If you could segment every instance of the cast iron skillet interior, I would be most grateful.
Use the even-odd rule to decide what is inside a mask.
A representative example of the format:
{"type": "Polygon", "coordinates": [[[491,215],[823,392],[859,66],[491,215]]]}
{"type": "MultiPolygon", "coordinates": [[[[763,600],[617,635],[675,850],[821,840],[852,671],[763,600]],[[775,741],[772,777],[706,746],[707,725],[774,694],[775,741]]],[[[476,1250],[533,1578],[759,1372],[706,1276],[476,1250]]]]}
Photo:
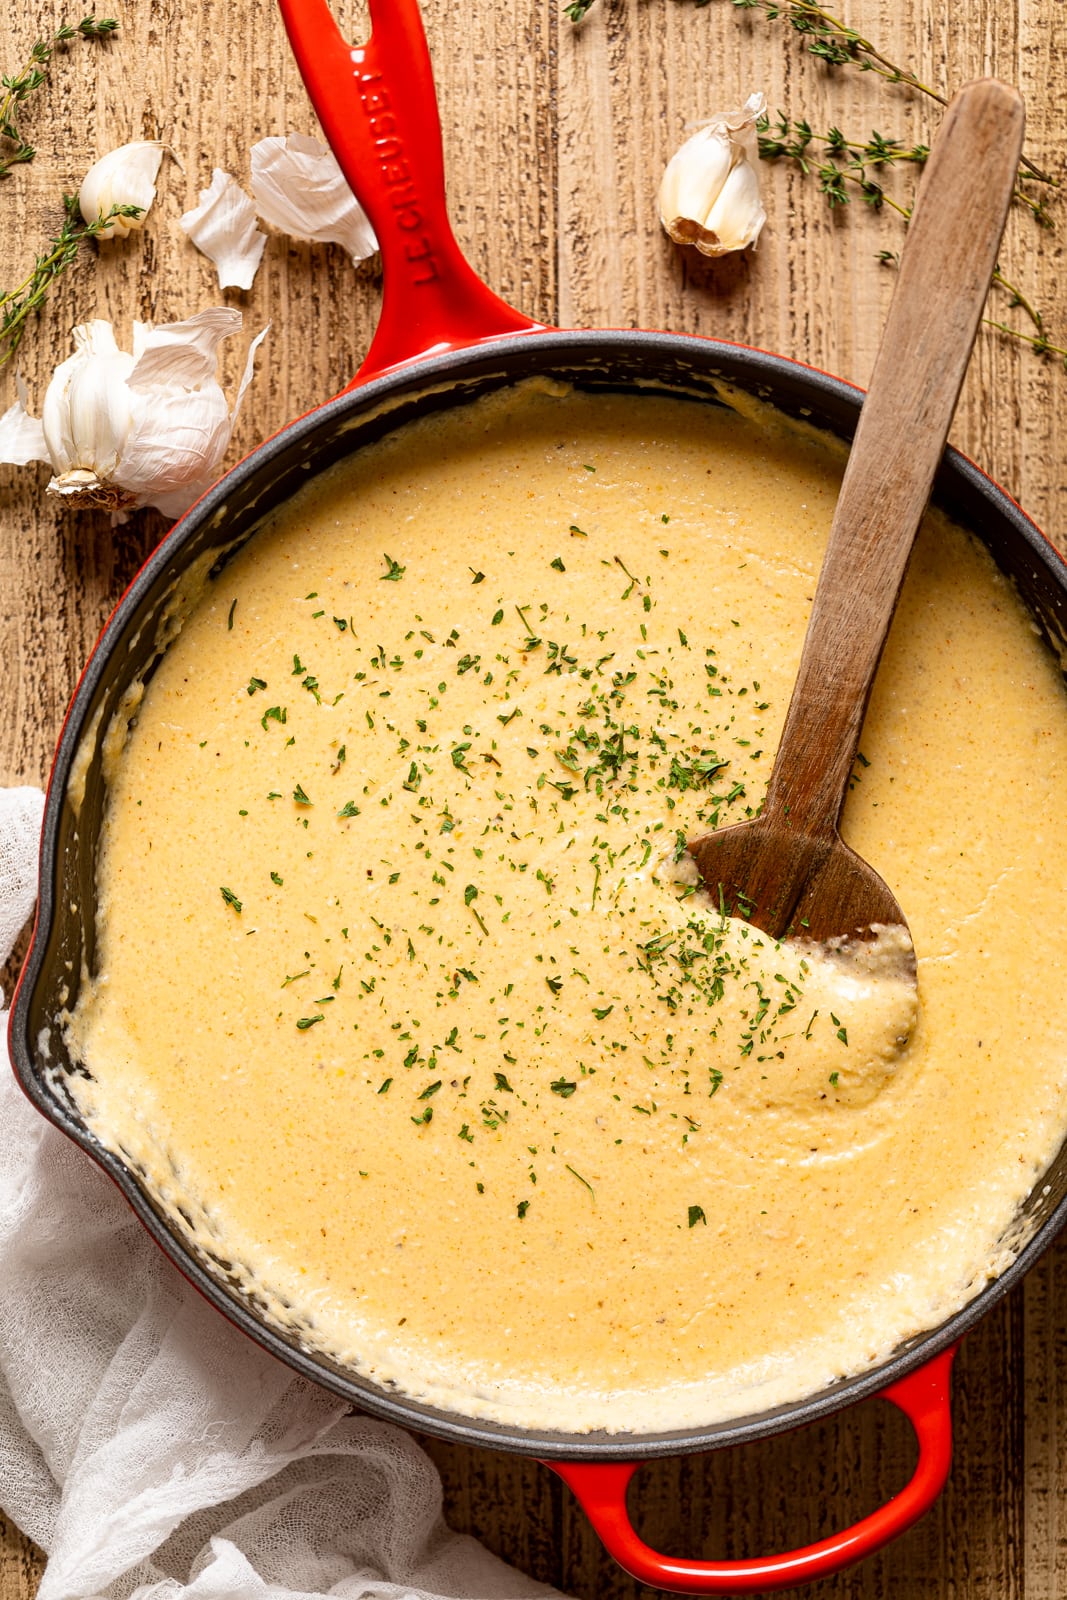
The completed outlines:
{"type": "MultiPolygon", "coordinates": [[[[94,968],[97,846],[106,796],[100,758],[101,741],[129,685],[149,676],[161,654],[161,622],[180,582],[197,562],[217,552],[219,569],[267,513],[317,473],[407,421],[540,373],[592,390],[666,388],[717,405],[716,380],[773,402],[780,410],[851,439],[863,393],[836,379],[782,358],[732,345],[668,334],[589,332],[500,341],[434,358],[366,383],[285,429],[216,485],[148,560],[117,608],[82,677],[59,742],[45,817],[37,928],[13,1008],[10,1039],[15,1070],[30,1100],[109,1172],[147,1228],[178,1267],[229,1319],[290,1366],[370,1413],[442,1437],[553,1459],[629,1461],[740,1443],[808,1422],[884,1388],[953,1343],[1013,1285],[1067,1219],[1067,1149],[1062,1151],[1026,1202],[1020,1220],[1021,1249],[1008,1269],[957,1315],[905,1344],[882,1366],[826,1389],[805,1401],[701,1429],[642,1435],[544,1433],[468,1418],[414,1401],[302,1347],[297,1336],[271,1323],[228,1274],[226,1262],[195,1255],[145,1184],[88,1130],[68,1090],[68,1076],[85,1070],[68,1059],[58,1019],[76,1000],[81,974],[94,968]],[[76,812],[67,790],[78,749],[78,783],[84,773],[84,798],[76,812]]],[[[1022,511],[974,465],[949,450],[937,479],[935,501],[977,535],[1017,589],[1058,658],[1067,635],[1067,567],[1022,511]]]]}

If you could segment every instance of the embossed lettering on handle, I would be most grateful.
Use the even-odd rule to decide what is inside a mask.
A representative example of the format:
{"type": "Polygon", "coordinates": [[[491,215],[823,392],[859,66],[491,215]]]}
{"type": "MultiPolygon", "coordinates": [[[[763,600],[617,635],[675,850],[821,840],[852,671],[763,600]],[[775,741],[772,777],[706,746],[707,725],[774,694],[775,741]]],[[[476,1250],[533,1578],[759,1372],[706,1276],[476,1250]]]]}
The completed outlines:
{"type": "Polygon", "coordinates": [[[440,126],[429,54],[416,0],[370,0],[372,35],[364,45],[352,46],[342,36],[325,0],[279,0],[280,9],[304,83],[334,154],[377,234],[383,261],[383,301],[380,321],[370,350],[351,387],[396,366],[503,335],[536,332],[544,327],[506,304],[480,280],[461,253],[447,216],[440,126]]]}

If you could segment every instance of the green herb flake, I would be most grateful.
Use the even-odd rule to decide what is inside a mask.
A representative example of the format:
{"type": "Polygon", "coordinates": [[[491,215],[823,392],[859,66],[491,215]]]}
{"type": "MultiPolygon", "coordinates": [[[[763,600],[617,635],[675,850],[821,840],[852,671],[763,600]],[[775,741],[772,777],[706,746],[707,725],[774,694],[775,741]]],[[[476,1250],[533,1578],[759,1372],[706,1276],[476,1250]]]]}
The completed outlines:
{"type": "Polygon", "coordinates": [[[589,1183],[578,1171],[568,1164],[565,1164],[566,1168],[587,1190],[595,1203],[595,1191],[589,1183]]]}
{"type": "Polygon", "coordinates": [[[577,1086],[576,1082],[570,1081],[561,1078],[553,1081],[550,1085],[551,1091],[562,1098],[570,1098],[576,1091],[577,1086]]]}
{"type": "Polygon", "coordinates": [[[272,870],[270,874],[271,881],[278,886],[283,886],[283,879],[277,872],[272,870]]]}
{"type": "Polygon", "coordinates": [[[233,891],[224,886],[220,886],[220,892],[224,902],[238,913],[242,912],[243,906],[242,901],[235,895],[233,891]]]}
{"type": "Polygon", "coordinates": [[[324,1013],[317,1013],[315,1015],[299,1018],[296,1023],[297,1030],[306,1031],[316,1024],[324,1020],[324,1013]]]}
{"type": "Polygon", "coordinates": [[[520,1201],[517,1205],[517,1215],[520,1220],[526,1216],[530,1203],[528,1199],[520,1201]]]}
{"type": "Polygon", "coordinates": [[[313,803],[304,790],[302,785],[298,783],[293,790],[293,798],[296,803],[303,806],[311,806],[313,803]]]}
{"type": "Polygon", "coordinates": [[[699,1223],[707,1226],[707,1221],[705,1213],[703,1209],[700,1205],[690,1205],[688,1208],[688,1225],[691,1230],[694,1227],[699,1223]]]}
{"type": "Polygon", "coordinates": [[[268,686],[265,680],[253,675],[250,679],[245,692],[251,697],[256,692],[260,690],[265,690],[268,686]]]}
{"type": "Polygon", "coordinates": [[[234,598],[229,609],[227,621],[227,630],[232,632],[237,599],[234,598]]]}
{"type": "Polygon", "coordinates": [[[387,571],[380,576],[380,581],[401,581],[406,571],[406,566],[395,561],[385,552],[382,557],[386,563],[387,571]]]}

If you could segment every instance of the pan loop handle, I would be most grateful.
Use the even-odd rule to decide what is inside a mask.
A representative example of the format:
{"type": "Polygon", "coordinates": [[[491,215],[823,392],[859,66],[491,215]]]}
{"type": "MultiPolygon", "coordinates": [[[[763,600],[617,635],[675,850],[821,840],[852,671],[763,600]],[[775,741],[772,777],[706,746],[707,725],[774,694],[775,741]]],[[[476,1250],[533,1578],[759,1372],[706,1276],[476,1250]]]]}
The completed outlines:
{"type": "Polygon", "coordinates": [[[537,332],[543,327],[508,306],[479,279],[457,246],[446,211],[441,133],[429,53],[416,0],[370,0],[371,36],[365,45],[353,47],[345,41],[325,0],[278,0],[299,70],[327,139],[348,182],[375,229],[383,260],[383,302],[379,324],[368,355],[356,376],[343,392],[397,365],[501,335],[537,332]]]}
{"type": "Polygon", "coordinates": [[[919,1457],[912,1479],[893,1499],[843,1532],[803,1548],[765,1558],[715,1562],[671,1558],[652,1549],[635,1532],[626,1507],[626,1490],[640,1463],[583,1463],[545,1462],[570,1486],[610,1555],[637,1580],[671,1592],[686,1594],[752,1594],[784,1589],[834,1574],[871,1554],[910,1527],[934,1504],[946,1481],[951,1463],[952,1436],[949,1397],[949,1371],[958,1345],[953,1346],[879,1394],[906,1414],[918,1439],[919,1457]]]}

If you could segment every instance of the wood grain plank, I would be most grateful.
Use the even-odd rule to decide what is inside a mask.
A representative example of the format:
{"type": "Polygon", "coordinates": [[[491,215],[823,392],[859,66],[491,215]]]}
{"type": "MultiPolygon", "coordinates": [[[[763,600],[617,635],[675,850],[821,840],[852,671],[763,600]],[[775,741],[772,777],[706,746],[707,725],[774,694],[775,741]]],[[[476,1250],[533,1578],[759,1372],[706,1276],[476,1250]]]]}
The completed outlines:
{"type": "MultiPolygon", "coordinates": [[[[558,0],[508,0],[460,11],[443,0],[427,0],[427,28],[440,88],[450,203],[459,241],[490,284],[530,316],[567,325],[670,327],[775,349],[865,383],[894,279],[875,254],[900,242],[902,224],[856,203],[832,213],[805,177],[780,162],[763,170],[770,220],[756,252],[714,265],[672,247],[655,221],[660,171],[693,122],[761,87],[773,109],[862,136],[872,128],[910,140],[931,135],[939,113],[911,91],[816,62],[789,30],[717,0],[600,0],[577,30],[561,16],[558,0]]],[[[210,270],[175,226],[217,164],[246,178],[250,144],[268,133],[316,128],[271,1],[122,0],[116,41],[73,49],[28,123],[40,155],[0,187],[5,239],[27,254],[54,223],[57,198],[102,150],[129,137],[162,136],[182,161],[165,165],[159,201],[142,238],[104,251],[64,281],[27,340],[21,364],[36,402],[76,320],[98,313],[128,328],[133,317],[172,318],[222,299],[246,312],[246,333],[273,324],[233,445],[235,455],[338,388],[356,367],[371,338],[381,288],[374,263],[355,271],[339,250],[272,238],[253,291],[219,296],[210,270]]],[[[1056,1600],[1067,1591],[1067,1249],[1061,1243],[964,1345],[955,1392],[957,1462],[947,1495],[922,1525],[863,1567],[808,1592],[817,1600],[1056,1600]]],[[[109,608],[166,524],[142,513],[122,527],[56,510],[41,498],[45,474],[0,468],[0,656],[6,671],[0,730],[0,781],[41,781],[75,676],[109,608]]],[[[750,1450],[660,1464],[641,1472],[633,1512],[649,1537],[679,1551],[746,1555],[822,1533],[890,1494],[909,1472],[914,1448],[901,1420],[877,1403],[750,1450]]],[[[1019,82],[1027,97],[1031,150],[1062,173],[1067,104],[1067,5],[1047,0],[846,0],[845,18],[934,81],[955,84],[988,69],[1019,82]]],[[[506,1456],[433,1442],[451,1520],[536,1576],[595,1600],[627,1600],[644,1593],[605,1557],[569,1493],[544,1468],[506,1456]]],[[[1062,546],[1067,540],[1067,373],[991,331],[981,336],[953,437],[1014,492],[1062,546]]],[[[1051,334],[1067,344],[1066,218],[1060,198],[1057,231],[1046,235],[1023,215],[1013,218],[1001,264],[1046,313],[1051,334]]],[[[41,1568],[41,1556],[0,1518],[0,1600],[30,1600],[41,1568]]],[[[9,0],[3,68],[64,10],[60,0],[9,0]]],[[[365,7],[341,0],[337,16],[353,40],[366,32],[365,7]]],[[[913,176],[890,172],[887,192],[906,198],[913,176]]],[[[224,360],[231,381],[244,357],[239,340],[224,360]]],[[[12,397],[12,373],[0,371],[0,410],[12,397]]]]}

